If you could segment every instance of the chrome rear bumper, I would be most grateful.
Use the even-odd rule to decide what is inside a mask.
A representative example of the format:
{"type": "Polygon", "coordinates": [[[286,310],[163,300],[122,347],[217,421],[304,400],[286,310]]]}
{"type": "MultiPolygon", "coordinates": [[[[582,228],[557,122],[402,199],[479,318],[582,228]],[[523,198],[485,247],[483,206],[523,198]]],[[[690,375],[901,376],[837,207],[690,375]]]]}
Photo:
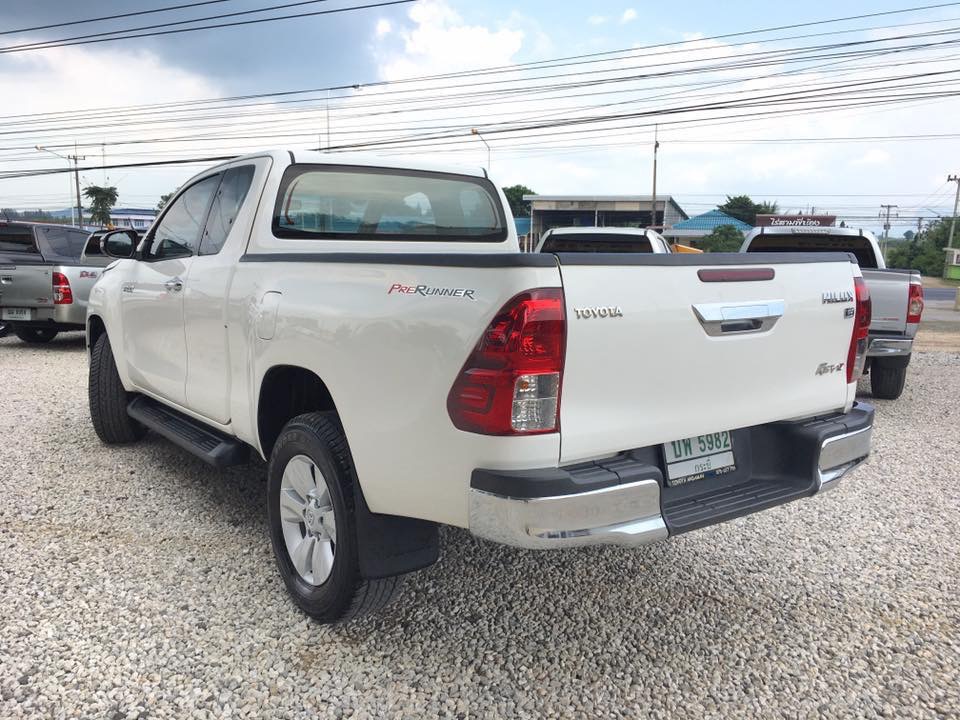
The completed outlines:
{"type": "Polygon", "coordinates": [[[911,354],[913,341],[912,339],[891,338],[872,338],[869,342],[867,353],[867,357],[881,357],[902,356],[911,354]]]}
{"type": "Polygon", "coordinates": [[[540,469],[527,472],[475,470],[469,500],[470,530],[474,535],[503,544],[532,549],[558,548],[602,544],[633,546],[653,543],[673,535],[742,516],[834,488],[842,477],[868,459],[872,434],[873,408],[860,402],[849,414],[792,423],[777,423],[736,432],[751,433],[737,459],[741,477],[721,476],[671,488],[664,485],[662,467],[648,461],[655,456],[649,448],[567,468],[540,469]],[[791,467],[783,467],[785,457],[791,467]]]}

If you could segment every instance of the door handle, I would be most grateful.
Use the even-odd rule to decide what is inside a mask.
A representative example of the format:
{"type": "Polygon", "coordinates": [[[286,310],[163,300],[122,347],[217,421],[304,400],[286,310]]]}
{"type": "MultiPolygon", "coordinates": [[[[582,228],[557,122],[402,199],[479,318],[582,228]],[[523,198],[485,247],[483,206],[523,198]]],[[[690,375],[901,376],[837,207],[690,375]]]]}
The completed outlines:
{"type": "Polygon", "coordinates": [[[783,300],[764,301],[728,304],[724,303],[697,304],[692,306],[695,314],[708,335],[719,336],[763,332],[771,329],[784,314],[785,304],[783,300]]]}
{"type": "Polygon", "coordinates": [[[174,278],[164,283],[166,290],[170,292],[180,292],[183,287],[183,281],[179,278],[174,278]]]}

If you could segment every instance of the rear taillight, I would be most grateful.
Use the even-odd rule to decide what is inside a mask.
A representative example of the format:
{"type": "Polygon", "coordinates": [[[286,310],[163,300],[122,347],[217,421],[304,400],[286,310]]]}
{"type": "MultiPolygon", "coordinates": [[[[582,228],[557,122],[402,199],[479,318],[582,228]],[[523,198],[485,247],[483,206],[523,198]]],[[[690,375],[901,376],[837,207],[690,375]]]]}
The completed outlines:
{"type": "Polygon", "coordinates": [[[869,290],[862,277],[855,277],[855,312],[853,329],[848,353],[847,366],[847,382],[852,383],[858,381],[863,372],[868,342],[869,327],[871,322],[872,306],[869,290]]]}
{"type": "Polygon", "coordinates": [[[924,306],[924,297],[922,285],[911,283],[909,287],[907,319],[907,324],[915,324],[920,322],[922,313],[924,306]]]}
{"type": "Polygon", "coordinates": [[[59,272],[53,272],[52,277],[54,304],[60,305],[73,303],[73,296],[69,281],[65,275],[59,272]]]}
{"type": "Polygon", "coordinates": [[[493,318],[456,379],[447,399],[448,413],[455,426],[461,430],[490,435],[518,435],[552,432],[558,429],[566,327],[563,291],[559,288],[542,288],[528,291],[515,296],[493,318]]]}

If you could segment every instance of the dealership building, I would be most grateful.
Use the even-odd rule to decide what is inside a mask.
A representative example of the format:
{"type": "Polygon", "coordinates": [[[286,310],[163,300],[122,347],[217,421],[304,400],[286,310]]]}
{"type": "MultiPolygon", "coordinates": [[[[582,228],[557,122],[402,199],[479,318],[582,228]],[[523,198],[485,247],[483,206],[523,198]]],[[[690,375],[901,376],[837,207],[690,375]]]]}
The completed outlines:
{"type": "Polygon", "coordinates": [[[655,202],[651,195],[607,195],[599,196],[547,195],[525,195],[523,199],[530,203],[531,211],[530,242],[535,243],[546,230],[557,227],[597,226],[624,227],[668,227],[687,218],[686,214],[670,195],[658,195],[655,202]]]}

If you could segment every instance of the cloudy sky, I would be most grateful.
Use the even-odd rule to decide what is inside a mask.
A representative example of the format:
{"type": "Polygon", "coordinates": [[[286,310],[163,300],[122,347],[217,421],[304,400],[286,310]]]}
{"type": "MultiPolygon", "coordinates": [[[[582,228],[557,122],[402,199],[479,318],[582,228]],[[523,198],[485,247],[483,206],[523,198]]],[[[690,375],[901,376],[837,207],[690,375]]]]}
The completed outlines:
{"type": "MultiPolygon", "coordinates": [[[[960,4],[888,14],[914,5],[881,0],[802,3],[579,3],[428,0],[322,14],[385,0],[218,0],[170,11],[40,29],[32,28],[190,3],[186,0],[122,1],[6,0],[0,8],[0,206],[62,208],[70,203],[69,176],[1,176],[66,165],[33,149],[38,143],[67,155],[76,142],[83,166],[211,157],[276,146],[374,149],[383,154],[433,155],[447,163],[486,165],[489,155],[475,128],[489,143],[492,175],[503,185],[522,183],[544,194],[649,193],[654,125],[660,137],[658,193],[672,194],[691,215],[710,209],[728,193],[778,201],[783,210],[833,211],[872,227],[881,203],[897,204],[904,223],[950,211],[954,187],[945,177],[960,170],[960,55],[960,4]],[[282,16],[299,17],[184,33],[169,30],[282,16]],[[95,42],[120,29],[144,36],[113,42],[95,42]]],[[[156,168],[90,169],[82,174],[82,183],[114,183],[124,206],[149,207],[199,169],[203,164],[156,168]]]]}

